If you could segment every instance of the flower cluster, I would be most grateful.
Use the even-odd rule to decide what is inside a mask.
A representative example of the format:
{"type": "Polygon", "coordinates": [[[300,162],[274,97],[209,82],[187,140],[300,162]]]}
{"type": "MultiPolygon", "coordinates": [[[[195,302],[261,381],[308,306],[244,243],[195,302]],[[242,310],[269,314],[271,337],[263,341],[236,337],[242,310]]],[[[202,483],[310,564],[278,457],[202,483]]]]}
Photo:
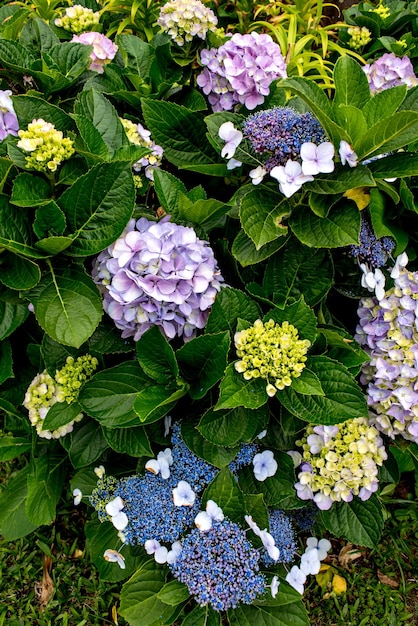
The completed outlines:
{"type": "Polygon", "coordinates": [[[75,34],[83,33],[92,29],[99,23],[100,17],[100,13],[78,4],[65,8],[65,13],[60,17],[54,20],[55,25],[75,34]]]}
{"type": "Polygon", "coordinates": [[[129,120],[122,118],[120,118],[122,124],[125,130],[127,136],[130,142],[136,145],[144,147],[150,150],[149,154],[142,158],[133,165],[134,171],[138,173],[144,170],[145,175],[148,179],[153,180],[154,174],[154,170],[161,165],[163,154],[163,148],[155,143],[151,138],[151,132],[138,123],[136,124],[129,120]]]}
{"type": "Polygon", "coordinates": [[[371,31],[367,27],[363,26],[364,27],[357,26],[353,26],[347,29],[348,35],[350,35],[350,39],[347,44],[353,49],[357,50],[362,48],[366,45],[371,41],[371,31]]]}
{"type": "Polygon", "coordinates": [[[197,330],[204,328],[211,307],[223,280],[217,267],[213,252],[208,243],[199,239],[193,229],[172,223],[167,216],[157,223],[143,218],[130,221],[119,239],[99,255],[94,263],[93,277],[104,293],[104,309],[122,332],[122,337],[133,337],[136,342],[147,329],[154,325],[158,325],[169,339],[182,335],[186,340],[194,336],[197,330]]]}
{"type": "Polygon", "coordinates": [[[237,607],[239,603],[250,604],[254,599],[265,591],[266,583],[264,576],[259,573],[259,553],[246,538],[246,533],[236,524],[225,519],[221,521],[214,521],[210,529],[205,532],[195,529],[183,540],[181,553],[171,567],[174,576],[188,587],[190,593],[200,606],[211,605],[214,610],[219,611],[237,607]]]}
{"type": "Polygon", "coordinates": [[[215,31],[218,23],[217,18],[211,9],[207,7],[199,0],[171,0],[161,7],[159,17],[157,22],[164,32],[171,36],[175,43],[182,47],[187,42],[192,41],[194,37],[198,37],[203,40],[205,39],[208,31],[215,31]]]}
{"type": "Polygon", "coordinates": [[[264,323],[260,320],[256,320],[254,324],[249,328],[236,333],[234,339],[237,355],[241,359],[235,363],[235,368],[238,372],[243,373],[245,379],[262,378],[267,381],[266,393],[272,398],[277,392],[292,384],[292,378],[299,377],[305,365],[307,351],[310,346],[310,340],[300,340],[297,329],[286,321],[280,325],[271,320],[264,323]]]}
{"type": "Polygon", "coordinates": [[[278,561],[273,560],[269,554],[264,552],[261,559],[266,566],[270,566],[276,562],[285,563],[290,563],[294,558],[297,549],[296,536],[290,517],[283,510],[272,510],[269,514],[269,518],[270,532],[280,553],[278,561]]]}
{"type": "Polygon", "coordinates": [[[289,107],[275,107],[249,115],[244,122],[242,130],[244,138],[248,139],[255,153],[262,158],[264,167],[268,173],[276,166],[285,165],[289,159],[298,161],[302,144],[310,142],[318,145],[328,139],[319,122],[311,113],[300,113],[289,107]]]}
{"type": "Polygon", "coordinates": [[[26,166],[30,169],[47,172],[55,172],[60,164],[65,160],[70,158],[74,152],[74,143],[71,139],[63,137],[63,133],[57,130],[53,124],[47,122],[42,119],[34,119],[28,126],[28,130],[18,130],[19,139],[17,146],[29,154],[26,158],[26,166]]]}
{"type": "Polygon", "coordinates": [[[92,375],[98,364],[97,359],[88,354],[75,359],[71,356],[67,357],[66,363],[61,369],[57,370],[54,378],[49,375],[46,370],[36,376],[27,389],[23,404],[28,411],[31,424],[35,427],[38,435],[43,438],[49,439],[62,437],[73,430],[74,422],[81,420],[83,416],[82,412],[73,420],[53,431],[43,429],[43,422],[51,406],[58,402],[65,402],[69,404],[77,399],[81,387],[86,380],[92,375]]]}
{"type": "Polygon", "coordinates": [[[10,90],[0,90],[0,142],[8,135],[18,136],[19,124],[14,109],[11,97],[12,93],[10,90]]]}
{"type": "Polygon", "coordinates": [[[406,439],[418,443],[418,393],[417,388],[418,364],[418,272],[410,272],[406,267],[406,255],[401,255],[404,259],[398,260],[392,273],[394,280],[394,286],[383,294],[383,298],[362,298],[358,311],[359,321],[355,338],[370,355],[370,361],[363,366],[361,382],[367,385],[368,403],[372,411],[371,420],[380,431],[392,438],[399,435],[406,439]]]}
{"type": "Polygon", "coordinates": [[[285,62],[279,47],[268,34],[253,33],[243,35],[236,33],[224,44],[218,48],[206,49],[201,51],[201,63],[205,67],[202,73],[197,76],[197,83],[207,97],[214,111],[231,110],[236,104],[243,104],[247,109],[251,110],[264,102],[264,97],[269,94],[269,86],[275,79],[287,77],[285,62]]]}
{"type": "Polygon", "coordinates": [[[118,50],[118,46],[115,44],[108,38],[100,33],[92,31],[93,32],[84,32],[79,35],[73,35],[72,42],[80,43],[85,45],[89,45],[93,47],[90,57],[91,61],[90,62],[89,69],[98,73],[103,74],[104,70],[104,65],[113,60],[118,50]]]}
{"type": "Polygon", "coordinates": [[[368,221],[363,218],[361,223],[360,236],[359,235],[360,245],[350,245],[350,254],[360,262],[365,263],[374,268],[380,268],[386,264],[388,257],[393,251],[395,247],[395,242],[393,238],[387,236],[377,239],[371,226],[368,221]]]}
{"type": "Polygon", "coordinates": [[[418,84],[418,80],[414,72],[413,66],[408,56],[400,58],[393,53],[385,53],[372,64],[366,64],[363,69],[367,76],[370,88],[372,94],[374,94],[393,87],[405,84],[410,88],[418,84]]]}
{"type": "Polygon", "coordinates": [[[359,417],[334,426],[318,426],[308,425],[303,438],[295,443],[303,448],[303,459],[298,476],[298,481],[295,486],[299,497],[304,500],[313,500],[320,510],[328,510],[334,502],[350,502],[354,496],[359,496],[362,501],[366,500],[376,491],[378,484],[378,468],[387,457],[383,442],[377,429],[369,423],[366,418],[359,417]]]}

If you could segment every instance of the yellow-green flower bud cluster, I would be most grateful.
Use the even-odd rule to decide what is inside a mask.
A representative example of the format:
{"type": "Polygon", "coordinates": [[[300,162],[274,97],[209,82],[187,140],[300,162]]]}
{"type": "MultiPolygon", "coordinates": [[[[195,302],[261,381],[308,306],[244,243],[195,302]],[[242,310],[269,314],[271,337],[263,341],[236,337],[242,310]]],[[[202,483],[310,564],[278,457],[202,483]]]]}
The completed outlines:
{"type": "Polygon", "coordinates": [[[369,29],[365,27],[354,26],[349,28],[347,32],[351,37],[348,44],[352,49],[360,49],[371,41],[371,33],[369,29]]]}
{"type": "Polygon", "coordinates": [[[16,145],[22,150],[30,153],[26,158],[26,164],[29,169],[47,172],[55,172],[60,164],[66,159],[70,158],[74,152],[74,143],[71,139],[63,137],[63,133],[55,129],[54,125],[41,119],[34,119],[28,126],[28,130],[19,130],[18,133],[20,139],[16,145]]]}
{"type": "MultiPolygon", "coordinates": [[[[143,127],[142,125],[123,118],[119,118],[125,130],[126,135],[131,143],[142,147],[149,148],[150,152],[134,164],[133,167],[134,172],[138,173],[143,170],[148,179],[153,180],[153,171],[162,164],[163,151],[162,147],[156,144],[151,138],[151,132],[143,127]]],[[[139,188],[143,186],[136,183],[136,187],[139,188]]]]}
{"type": "Polygon", "coordinates": [[[105,509],[106,505],[115,498],[114,493],[119,485],[119,481],[115,477],[104,474],[103,476],[99,476],[96,488],[94,488],[89,498],[90,503],[97,511],[100,522],[109,521],[109,516],[105,509]]]}
{"type": "Polygon", "coordinates": [[[35,427],[38,435],[46,439],[56,439],[64,436],[73,430],[74,422],[82,420],[83,414],[77,415],[75,419],[53,431],[43,428],[43,422],[51,406],[58,402],[65,402],[69,404],[77,399],[81,386],[95,370],[98,364],[97,358],[87,355],[75,359],[71,357],[67,357],[66,363],[61,370],[57,370],[54,378],[49,375],[46,370],[36,376],[27,389],[23,404],[28,411],[31,424],[35,427]]]}
{"type": "Polygon", "coordinates": [[[386,6],[385,7],[381,1],[377,7],[370,10],[370,12],[374,12],[380,16],[383,19],[387,18],[390,14],[390,8],[386,6]]]}
{"type": "Polygon", "coordinates": [[[311,344],[309,340],[300,340],[297,329],[286,321],[281,324],[276,323],[271,319],[264,323],[258,318],[250,328],[235,333],[234,339],[237,355],[241,359],[235,363],[235,370],[242,373],[245,379],[262,378],[267,381],[266,392],[272,398],[279,390],[283,390],[286,386],[290,386],[293,378],[299,377],[305,366],[307,351],[311,344]]]}
{"type": "Polygon", "coordinates": [[[378,482],[378,468],[387,457],[383,442],[377,429],[369,423],[366,418],[360,417],[332,426],[320,426],[308,425],[303,438],[295,443],[303,449],[303,459],[298,477],[298,481],[295,486],[299,497],[305,500],[312,499],[321,510],[328,510],[335,501],[350,502],[355,495],[366,501],[377,490],[378,482]]]}
{"type": "Polygon", "coordinates": [[[100,13],[92,10],[81,5],[76,5],[66,8],[65,13],[54,21],[55,25],[73,33],[77,34],[93,30],[95,26],[99,23],[100,17],[100,13]]]}

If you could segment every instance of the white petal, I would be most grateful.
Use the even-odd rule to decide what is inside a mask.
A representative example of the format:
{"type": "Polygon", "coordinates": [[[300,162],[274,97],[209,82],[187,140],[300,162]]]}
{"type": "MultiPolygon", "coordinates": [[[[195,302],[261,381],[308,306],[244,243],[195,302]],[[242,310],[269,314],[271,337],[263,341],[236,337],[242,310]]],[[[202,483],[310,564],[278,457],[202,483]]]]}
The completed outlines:
{"type": "Polygon", "coordinates": [[[120,496],[117,496],[117,497],[108,503],[107,503],[105,507],[106,513],[112,517],[116,515],[122,510],[124,506],[124,502],[120,496]]]}
{"type": "Polygon", "coordinates": [[[194,522],[197,528],[202,532],[210,530],[212,527],[212,521],[213,521],[210,515],[205,511],[200,511],[196,516],[194,522]]]}
{"type": "Polygon", "coordinates": [[[161,547],[159,542],[157,540],[153,539],[151,540],[147,540],[144,545],[145,551],[146,549],[147,554],[151,555],[155,553],[157,549],[161,547]]]}
{"type": "Polygon", "coordinates": [[[160,546],[154,553],[154,558],[157,563],[162,564],[166,563],[167,561],[168,551],[166,547],[162,546],[160,546]]]}
{"type": "Polygon", "coordinates": [[[155,459],[148,460],[145,466],[145,469],[157,475],[160,471],[160,466],[159,462],[155,459]]]}
{"type": "Polygon", "coordinates": [[[115,528],[120,531],[125,529],[128,524],[129,521],[127,515],[122,511],[111,517],[111,521],[115,528]]]}
{"type": "Polygon", "coordinates": [[[207,504],[206,505],[206,510],[207,514],[211,517],[212,520],[216,521],[220,521],[220,522],[224,520],[224,515],[222,509],[212,500],[208,500],[207,504]]]}

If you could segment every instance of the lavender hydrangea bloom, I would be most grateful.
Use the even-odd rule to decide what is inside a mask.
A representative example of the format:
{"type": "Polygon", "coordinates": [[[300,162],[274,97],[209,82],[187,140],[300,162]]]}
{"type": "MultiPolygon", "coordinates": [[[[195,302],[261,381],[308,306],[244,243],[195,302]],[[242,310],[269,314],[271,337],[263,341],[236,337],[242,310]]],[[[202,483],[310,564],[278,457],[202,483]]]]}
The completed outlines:
{"type": "Polygon", "coordinates": [[[288,160],[296,161],[300,160],[300,151],[303,144],[310,142],[318,145],[328,140],[318,120],[310,113],[300,113],[289,107],[273,107],[273,108],[258,112],[248,116],[243,125],[243,135],[250,143],[255,153],[263,159],[264,168],[269,172],[276,166],[285,166],[288,160]]]}
{"type": "Polygon", "coordinates": [[[371,92],[373,94],[399,85],[406,84],[409,88],[418,84],[418,80],[414,72],[413,66],[408,56],[398,57],[393,53],[385,53],[372,64],[366,64],[363,69],[367,76],[371,92]]]}
{"type": "Polygon", "coordinates": [[[207,95],[213,111],[232,110],[236,104],[244,104],[249,111],[264,102],[264,97],[269,94],[269,86],[275,79],[287,77],[285,61],[278,46],[269,35],[253,32],[243,35],[236,33],[224,44],[218,48],[201,50],[201,62],[205,67],[203,71],[197,78],[197,83],[207,95]]]}
{"type": "Polygon", "coordinates": [[[19,124],[14,109],[11,97],[12,93],[10,90],[0,90],[0,142],[8,135],[18,136],[19,124]]]}
{"type": "Polygon", "coordinates": [[[93,32],[86,32],[79,35],[73,35],[72,42],[74,42],[93,46],[93,49],[90,55],[91,62],[90,63],[89,69],[97,72],[101,74],[104,72],[104,65],[110,62],[115,56],[118,49],[117,45],[113,43],[110,39],[100,33],[92,31],[93,32]]]}
{"type": "Polygon", "coordinates": [[[133,337],[136,342],[148,328],[155,325],[159,326],[167,338],[182,337],[186,341],[194,336],[197,330],[204,328],[211,307],[223,281],[219,271],[212,251],[207,242],[199,240],[193,229],[172,223],[167,216],[157,223],[144,218],[130,221],[119,239],[99,255],[95,261],[92,274],[95,282],[100,287],[104,297],[104,309],[122,332],[122,338],[133,337]]]}
{"type": "Polygon", "coordinates": [[[399,435],[408,440],[418,443],[418,391],[417,387],[418,367],[418,272],[411,272],[403,267],[395,273],[391,272],[395,284],[379,302],[376,298],[363,298],[358,309],[359,323],[356,330],[355,338],[370,356],[370,361],[362,367],[361,382],[367,386],[368,401],[371,421],[379,430],[393,439],[399,435]]]}

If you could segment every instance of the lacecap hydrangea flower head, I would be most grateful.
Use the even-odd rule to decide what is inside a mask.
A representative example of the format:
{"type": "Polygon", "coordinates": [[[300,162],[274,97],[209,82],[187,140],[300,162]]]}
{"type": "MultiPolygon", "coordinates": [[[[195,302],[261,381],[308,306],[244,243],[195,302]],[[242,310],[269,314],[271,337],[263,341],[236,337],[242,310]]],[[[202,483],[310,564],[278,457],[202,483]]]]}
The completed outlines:
{"type": "Polygon", "coordinates": [[[182,46],[187,42],[191,42],[195,36],[203,40],[205,39],[208,31],[216,31],[218,20],[212,10],[204,5],[200,0],[171,0],[161,7],[157,23],[162,29],[166,33],[172,38],[177,45],[182,46]]]}
{"type": "Polygon", "coordinates": [[[142,217],[139,221],[131,220],[118,240],[99,255],[95,261],[92,276],[104,295],[104,309],[122,332],[122,338],[133,337],[136,342],[149,327],[158,325],[169,340],[177,336],[188,340],[205,326],[209,312],[223,281],[212,250],[207,242],[199,239],[193,229],[170,222],[170,216],[166,216],[157,223],[142,217]]]}
{"type": "Polygon", "coordinates": [[[97,359],[88,354],[75,359],[71,356],[67,357],[65,365],[61,369],[57,370],[54,377],[50,376],[46,370],[36,376],[27,389],[23,404],[29,412],[29,419],[40,437],[48,439],[62,437],[73,430],[74,422],[81,420],[83,416],[82,412],[73,420],[53,431],[43,429],[43,422],[51,406],[58,402],[65,402],[69,404],[76,400],[83,384],[92,375],[98,364],[97,359]]]}
{"type": "Polygon", "coordinates": [[[101,74],[104,72],[104,66],[113,60],[118,50],[118,46],[112,42],[109,38],[98,32],[90,31],[92,32],[84,32],[79,35],[73,35],[72,42],[80,43],[86,45],[91,45],[93,49],[90,55],[90,62],[89,69],[101,74]]]}
{"type": "Polygon", "coordinates": [[[241,359],[235,362],[235,368],[237,372],[242,373],[246,380],[261,378],[265,379],[267,383],[266,390],[268,396],[273,397],[277,392],[292,384],[292,379],[300,376],[305,366],[307,351],[311,344],[309,340],[300,340],[297,329],[286,321],[281,324],[276,323],[271,319],[264,323],[260,320],[256,320],[252,326],[247,329],[235,333],[234,339],[237,355],[241,359]]]}
{"type": "Polygon", "coordinates": [[[334,502],[350,502],[355,495],[365,502],[378,488],[378,466],[382,465],[387,456],[382,440],[377,429],[369,423],[366,418],[360,417],[332,426],[320,426],[308,425],[302,439],[295,443],[302,448],[303,459],[295,488],[299,497],[304,500],[313,500],[320,510],[328,510],[334,502]]]}
{"type": "Polygon", "coordinates": [[[274,80],[287,77],[285,60],[281,53],[280,48],[269,35],[253,32],[243,35],[236,33],[220,47],[202,50],[200,60],[205,69],[198,75],[196,82],[208,99],[214,111],[230,110],[240,104],[251,110],[263,103],[265,98],[269,93],[269,87],[274,80]]]}
{"type": "Polygon", "coordinates": [[[55,19],[54,23],[57,27],[61,27],[70,32],[77,34],[89,31],[99,23],[100,17],[100,12],[95,12],[91,9],[78,4],[66,8],[64,14],[60,17],[55,19]]]}
{"type": "Polygon", "coordinates": [[[11,98],[12,94],[12,90],[0,90],[0,142],[8,135],[18,136],[19,124],[14,110],[13,103],[11,98]]]}
{"type": "Polygon", "coordinates": [[[363,69],[367,76],[370,88],[372,94],[378,93],[384,90],[397,86],[405,84],[410,88],[418,84],[418,80],[414,72],[413,66],[408,56],[400,58],[393,53],[384,53],[381,57],[371,64],[366,64],[363,69]]]}
{"type": "Polygon", "coordinates": [[[45,172],[55,172],[60,164],[65,160],[70,158],[74,152],[74,142],[69,138],[63,137],[63,133],[56,129],[54,125],[41,119],[34,119],[28,126],[27,130],[18,130],[19,140],[16,145],[22,150],[29,153],[26,157],[26,164],[27,168],[45,172]]]}
{"type": "Polygon", "coordinates": [[[398,259],[391,273],[395,285],[384,292],[380,300],[374,297],[363,298],[358,309],[359,323],[356,330],[355,338],[370,356],[370,361],[363,366],[362,371],[361,382],[367,386],[367,397],[370,410],[370,419],[380,431],[393,439],[399,435],[405,439],[418,443],[418,392],[417,388],[418,368],[418,274],[407,269],[407,255],[402,253],[398,259]]]}
{"type": "Polygon", "coordinates": [[[123,118],[119,118],[125,130],[127,136],[130,142],[139,146],[149,148],[150,153],[138,161],[133,166],[133,170],[138,173],[144,171],[145,175],[148,179],[153,180],[154,174],[154,170],[161,165],[163,154],[163,148],[155,143],[151,138],[151,132],[143,127],[140,123],[136,124],[129,120],[123,118]]]}

